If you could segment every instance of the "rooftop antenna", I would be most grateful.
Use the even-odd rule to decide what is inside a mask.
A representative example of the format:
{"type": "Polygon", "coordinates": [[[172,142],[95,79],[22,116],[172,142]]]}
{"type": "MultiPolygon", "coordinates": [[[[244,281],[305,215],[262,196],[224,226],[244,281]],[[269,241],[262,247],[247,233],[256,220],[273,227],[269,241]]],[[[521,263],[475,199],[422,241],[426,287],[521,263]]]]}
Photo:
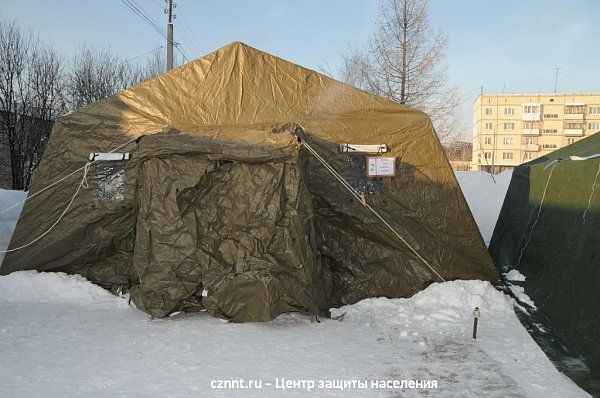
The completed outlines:
{"type": "Polygon", "coordinates": [[[563,72],[560,72],[560,68],[558,67],[556,68],[555,69],[555,77],[554,92],[556,95],[557,91],[557,84],[558,74],[563,72]]]}

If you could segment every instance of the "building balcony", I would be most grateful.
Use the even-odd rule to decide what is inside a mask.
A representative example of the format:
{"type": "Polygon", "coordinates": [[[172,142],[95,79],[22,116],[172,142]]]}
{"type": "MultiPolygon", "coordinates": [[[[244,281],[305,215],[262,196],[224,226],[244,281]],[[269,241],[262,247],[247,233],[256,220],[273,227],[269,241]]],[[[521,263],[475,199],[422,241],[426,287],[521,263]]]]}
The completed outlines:
{"type": "Polygon", "coordinates": [[[522,132],[523,135],[540,135],[540,129],[523,129],[522,132]]]}
{"type": "Polygon", "coordinates": [[[533,152],[537,152],[540,150],[540,146],[537,144],[525,144],[523,149],[524,151],[533,152]]]}
{"type": "Polygon", "coordinates": [[[518,166],[520,163],[521,162],[517,159],[512,159],[507,160],[501,159],[499,160],[497,160],[494,162],[494,166],[518,166]]]}
{"type": "Polygon", "coordinates": [[[583,121],[584,119],[584,114],[582,113],[565,113],[564,116],[564,120],[577,121],[583,121]]]}
{"type": "Polygon", "coordinates": [[[584,121],[584,115],[586,107],[585,103],[577,102],[571,102],[565,103],[564,112],[564,120],[571,120],[584,121]]]}
{"type": "Polygon", "coordinates": [[[541,121],[541,113],[522,113],[522,120],[525,121],[541,121]]]}
{"type": "Polygon", "coordinates": [[[564,129],[564,130],[563,134],[566,136],[582,136],[583,134],[583,129],[564,129]]]}

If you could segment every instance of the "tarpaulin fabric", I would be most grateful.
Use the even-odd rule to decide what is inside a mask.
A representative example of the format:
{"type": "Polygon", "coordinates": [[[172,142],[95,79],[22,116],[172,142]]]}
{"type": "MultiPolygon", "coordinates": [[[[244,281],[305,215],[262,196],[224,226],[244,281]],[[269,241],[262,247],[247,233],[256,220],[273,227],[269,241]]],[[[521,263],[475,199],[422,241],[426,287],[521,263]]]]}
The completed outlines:
{"type": "MultiPolygon", "coordinates": [[[[329,307],[376,296],[408,297],[440,279],[376,217],[358,201],[297,141],[299,134],[343,176],[363,191],[366,200],[446,279],[483,279],[497,283],[499,278],[430,121],[426,114],[375,96],[237,42],[215,52],[58,119],[30,193],[34,193],[85,164],[89,152],[104,153],[137,137],[141,137],[118,151],[132,155],[117,167],[95,162],[88,171],[89,189],[82,189],[62,221],[36,244],[6,256],[0,273],[29,269],[76,272],[113,291],[128,291],[138,307],[157,317],[181,310],[205,308],[212,314],[237,321],[265,321],[289,310],[323,314],[329,307]],[[368,179],[364,174],[365,155],[340,153],[339,144],[386,144],[389,156],[397,157],[395,177],[368,179]]],[[[82,175],[77,174],[27,201],[9,247],[17,247],[44,232],[56,220],[75,191],[82,175]]]]}
{"type": "Polygon", "coordinates": [[[490,252],[501,272],[516,269],[526,277],[524,284],[526,294],[534,300],[536,307],[546,315],[564,340],[565,346],[575,354],[583,356],[596,366],[600,366],[600,271],[600,157],[592,157],[600,152],[600,134],[596,134],[518,167],[514,170],[507,194],[490,245],[490,252]]]}

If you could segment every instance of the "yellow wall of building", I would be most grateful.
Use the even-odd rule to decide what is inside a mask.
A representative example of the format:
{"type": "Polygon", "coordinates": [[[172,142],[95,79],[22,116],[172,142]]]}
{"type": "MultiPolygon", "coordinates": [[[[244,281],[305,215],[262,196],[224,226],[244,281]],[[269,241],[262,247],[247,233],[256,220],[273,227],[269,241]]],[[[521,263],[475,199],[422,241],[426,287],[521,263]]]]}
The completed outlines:
{"type": "Polygon", "coordinates": [[[497,172],[537,158],[600,131],[600,93],[594,94],[507,94],[479,95],[473,106],[473,151],[472,170],[485,170],[497,172]]]}

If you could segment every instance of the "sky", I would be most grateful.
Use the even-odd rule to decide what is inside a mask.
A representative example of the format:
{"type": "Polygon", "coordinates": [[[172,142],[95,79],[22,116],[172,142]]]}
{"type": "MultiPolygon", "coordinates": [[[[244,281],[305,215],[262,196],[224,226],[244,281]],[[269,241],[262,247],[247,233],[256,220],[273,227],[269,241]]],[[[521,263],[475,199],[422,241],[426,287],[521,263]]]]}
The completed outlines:
{"type": "MultiPolygon", "coordinates": [[[[557,87],[559,92],[600,92],[600,47],[600,0],[429,0],[430,24],[445,33],[449,40],[444,61],[451,83],[460,89],[464,101],[460,111],[466,128],[463,137],[470,137],[472,103],[481,90],[485,93],[508,92],[553,92],[557,68],[560,68],[557,87]]],[[[237,40],[312,69],[329,68],[335,72],[343,56],[350,48],[365,45],[374,29],[378,17],[377,0],[175,0],[175,40],[191,60],[237,40]]],[[[36,30],[41,38],[65,55],[71,54],[82,45],[108,46],[123,57],[134,58],[164,44],[164,39],[120,0],[0,0],[0,21],[16,20],[22,27],[36,30]]],[[[166,24],[163,0],[132,0],[162,27],[166,24]]]]}

